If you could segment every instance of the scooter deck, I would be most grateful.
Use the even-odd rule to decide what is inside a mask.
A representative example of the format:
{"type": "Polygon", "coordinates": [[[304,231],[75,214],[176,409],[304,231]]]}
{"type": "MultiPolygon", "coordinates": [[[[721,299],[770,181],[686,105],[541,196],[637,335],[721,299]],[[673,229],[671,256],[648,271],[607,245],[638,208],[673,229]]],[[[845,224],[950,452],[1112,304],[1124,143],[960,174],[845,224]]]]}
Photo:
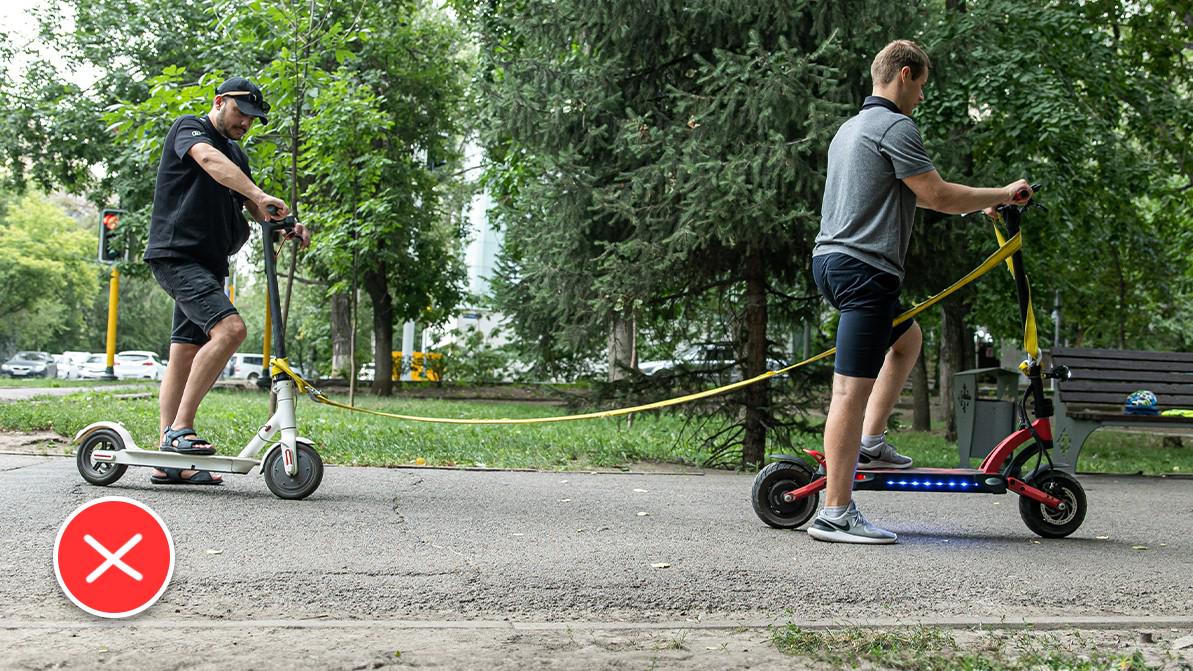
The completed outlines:
{"type": "Polygon", "coordinates": [[[898,474],[901,475],[908,475],[912,474],[921,475],[975,475],[983,473],[980,469],[966,468],[909,468],[905,469],[887,468],[859,469],[857,473],[872,473],[886,475],[898,474]]]}
{"type": "Polygon", "coordinates": [[[916,469],[879,469],[858,471],[853,490],[916,491],[921,492],[1002,494],[1007,492],[1007,480],[1003,475],[996,473],[987,473],[978,469],[944,468],[920,468],[916,469]]]}
{"type": "Polygon", "coordinates": [[[186,470],[203,470],[239,474],[247,473],[260,463],[257,459],[224,456],[218,455],[206,456],[188,455],[156,450],[145,450],[133,447],[120,450],[95,450],[92,454],[92,461],[99,463],[111,463],[136,466],[145,466],[161,468],[178,468],[186,470]]]}

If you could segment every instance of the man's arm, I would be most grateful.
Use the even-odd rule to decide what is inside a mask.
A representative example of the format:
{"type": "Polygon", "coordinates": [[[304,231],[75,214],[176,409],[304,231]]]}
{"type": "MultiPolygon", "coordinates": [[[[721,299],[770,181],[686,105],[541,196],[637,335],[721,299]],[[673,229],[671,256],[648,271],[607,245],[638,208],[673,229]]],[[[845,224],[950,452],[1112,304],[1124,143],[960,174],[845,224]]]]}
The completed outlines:
{"type": "Polygon", "coordinates": [[[239,167],[213,146],[204,142],[193,145],[187,152],[200,167],[217,182],[241,194],[247,199],[250,211],[259,221],[269,205],[276,207],[280,216],[286,216],[289,212],[287,205],[281,200],[266,193],[250,180],[239,167]]]}
{"type": "Polygon", "coordinates": [[[999,188],[977,188],[944,181],[935,169],[924,173],[903,178],[903,182],[916,194],[918,207],[937,211],[948,214],[960,214],[976,211],[1003,204],[1022,203],[1016,196],[1025,188],[1030,195],[1030,184],[1025,180],[1020,180],[999,188]]]}

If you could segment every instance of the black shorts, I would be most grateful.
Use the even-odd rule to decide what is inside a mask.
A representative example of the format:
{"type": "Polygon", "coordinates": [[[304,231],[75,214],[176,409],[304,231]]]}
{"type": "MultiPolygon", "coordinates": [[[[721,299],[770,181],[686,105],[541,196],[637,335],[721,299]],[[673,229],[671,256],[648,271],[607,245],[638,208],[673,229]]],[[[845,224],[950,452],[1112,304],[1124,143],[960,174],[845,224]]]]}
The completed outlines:
{"type": "Polygon", "coordinates": [[[897,276],[880,270],[846,254],[834,253],[812,257],[813,277],[820,291],[841,314],[836,337],[835,371],[842,375],[861,378],[877,378],[887,351],[913,324],[915,320],[908,320],[892,328],[892,320],[906,310],[899,301],[901,282],[897,276]]]}
{"type": "Polygon", "coordinates": [[[227,316],[238,313],[224,292],[222,279],[200,264],[180,259],[165,258],[148,260],[151,271],[161,287],[176,301],[170,343],[203,345],[210,339],[209,334],[212,328],[227,316]]]}

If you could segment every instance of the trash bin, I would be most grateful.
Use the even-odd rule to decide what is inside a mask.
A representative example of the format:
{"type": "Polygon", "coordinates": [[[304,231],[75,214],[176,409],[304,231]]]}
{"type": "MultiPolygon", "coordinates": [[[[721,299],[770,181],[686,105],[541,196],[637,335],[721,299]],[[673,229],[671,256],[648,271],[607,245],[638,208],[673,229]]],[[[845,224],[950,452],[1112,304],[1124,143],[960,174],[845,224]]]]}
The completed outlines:
{"type": "Polygon", "coordinates": [[[999,442],[1012,433],[1015,427],[1015,401],[1018,391],[1019,372],[996,368],[982,368],[958,372],[954,376],[954,406],[956,410],[957,437],[960,468],[970,468],[972,458],[985,458],[999,442]],[[994,382],[996,391],[994,396],[983,395],[979,382],[994,382]]]}

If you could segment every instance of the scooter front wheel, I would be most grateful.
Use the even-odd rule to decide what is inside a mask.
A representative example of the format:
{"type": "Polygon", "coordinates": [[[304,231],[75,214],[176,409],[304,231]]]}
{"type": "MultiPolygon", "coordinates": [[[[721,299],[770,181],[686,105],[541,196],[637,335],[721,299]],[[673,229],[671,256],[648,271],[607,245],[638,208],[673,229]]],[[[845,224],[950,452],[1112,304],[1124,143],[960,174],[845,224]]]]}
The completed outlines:
{"type": "Polygon", "coordinates": [[[1029,528],[1038,535],[1048,538],[1063,538],[1073,533],[1083,523],[1087,508],[1086,497],[1083,488],[1075,477],[1066,472],[1045,466],[1034,471],[1025,479],[1026,483],[1060,500],[1063,505],[1061,509],[1054,510],[1026,496],[1021,496],[1019,501],[1021,517],[1029,528]]]}
{"type": "Polygon", "coordinates": [[[761,520],[771,527],[783,529],[794,529],[802,525],[810,519],[816,511],[820,493],[814,493],[808,496],[789,502],[783,501],[783,495],[810,483],[816,477],[814,471],[802,461],[778,461],[770,464],[761,470],[754,479],[752,490],[752,502],[754,510],[761,520]]]}
{"type": "Polygon", "coordinates": [[[115,431],[108,429],[100,429],[89,434],[79,446],[76,456],[77,467],[82,477],[89,483],[99,486],[106,486],[114,483],[121,478],[127,469],[127,465],[107,462],[97,462],[92,459],[93,452],[97,450],[110,451],[116,451],[126,449],[121,436],[115,431]]]}
{"type": "Polygon", "coordinates": [[[270,450],[261,467],[267,485],[272,492],[281,499],[300,500],[309,496],[319,487],[323,474],[323,462],[313,446],[304,442],[298,442],[296,446],[297,472],[292,478],[286,471],[282,456],[281,445],[270,450]]]}

